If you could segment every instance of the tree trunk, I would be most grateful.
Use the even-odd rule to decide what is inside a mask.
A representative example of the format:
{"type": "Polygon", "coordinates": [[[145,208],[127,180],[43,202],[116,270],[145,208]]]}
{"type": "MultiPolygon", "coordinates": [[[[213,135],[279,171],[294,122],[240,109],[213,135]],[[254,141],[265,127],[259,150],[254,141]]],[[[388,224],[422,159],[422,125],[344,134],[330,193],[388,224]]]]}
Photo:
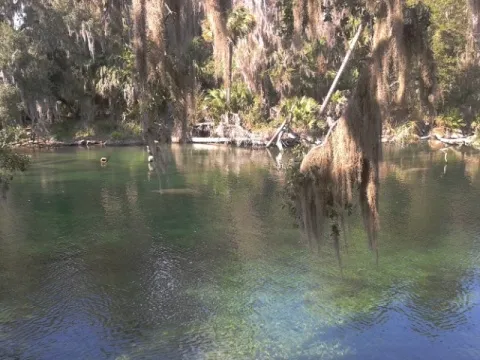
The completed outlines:
{"type": "Polygon", "coordinates": [[[331,98],[335,90],[339,80],[345,69],[349,61],[355,47],[357,43],[364,28],[364,23],[362,22],[359,26],[355,35],[351,42],[348,50],[343,61],[335,78],[328,93],[323,102],[320,111],[320,115],[322,115],[326,109],[331,98]]]}
{"type": "Polygon", "coordinates": [[[230,105],[231,95],[232,78],[233,72],[233,43],[230,38],[228,46],[227,72],[227,74],[225,83],[226,91],[226,97],[227,105],[230,105]]]}

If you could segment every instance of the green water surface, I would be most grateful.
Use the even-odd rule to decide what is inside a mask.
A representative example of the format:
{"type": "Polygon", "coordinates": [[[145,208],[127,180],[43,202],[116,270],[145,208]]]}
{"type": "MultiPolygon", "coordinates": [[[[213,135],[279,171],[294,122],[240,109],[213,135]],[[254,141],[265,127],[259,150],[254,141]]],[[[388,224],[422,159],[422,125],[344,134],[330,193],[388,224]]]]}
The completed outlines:
{"type": "Polygon", "coordinates": [[[66,149],[33,153],[33,167],[15,178],[6,200],[0,203],[0,359],[390,359],[480,359],[480,157],[451,151],[447,166],[442,153],[415,148],[385,149],[381,172],[379,259],[369,251],[360,219],[355,214],[348,220],[348,235],[341,247],[341,269],[328,239],[321,245],[306,241],[282,199],[283,175],[276,167],[275,157],[263,152],[211,146],[176,146],[163,150],[169,162],[163,173],[148,169],[146,152],[141,148],[66,149]],[[189,192],[159,193],[160,189],[189,189],[189,192]],[[110,155],[108,165],[101,166],[99,158],[110,155]]]}

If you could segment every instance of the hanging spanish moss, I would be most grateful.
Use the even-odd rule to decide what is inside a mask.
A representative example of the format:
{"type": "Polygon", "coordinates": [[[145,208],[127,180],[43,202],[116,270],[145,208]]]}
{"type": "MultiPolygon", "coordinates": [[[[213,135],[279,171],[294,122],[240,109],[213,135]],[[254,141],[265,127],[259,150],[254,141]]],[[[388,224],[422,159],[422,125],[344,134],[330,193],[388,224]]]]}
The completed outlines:
{"type": "Polygon", "coordinates": [[[224,0],[205,0],[205,11],[213,36],[213,40],[214,44],[213,49],[217,75],[221,75],[225,84],[229,81],[228,71],[229,37],[227,27],[227,12],[231,7],[231,2],[224,0]]]}
{"type": "Polygon", "coordinates": [[[118,34],[122,34],[124,30],[123,21],[123,14],[126,8],[126,1],[122,0],[110,0],[106,1],[104,6],[102,20],[104,27],[104,33],[106,37],[114,36],[118,36],[118,34]]]}
{"type": "Polygon", "coordinates": [[[164,76],[165,57],[166,53],[165,38],[165,0],[148,0],[148,4],[146,14],[146,23],[149,37],[148,62],[150,68],[148,76],[153,81],[157,80],[162,81],[164,76]]]}
{"type": "Polygon", "coordinates": [[[303,36],[305,27],[306,5],[306,0],[298,0],[294,2],[293,6],[294,30],[294,43],[298,45],[301,43],[301,37],[303,36]]]}
{"type": "Polygon", "coordinates": [[[431,36],[429,32],[430,20],[430,11],[424,4],[418,3],[417,5],[406,8],[404,34],[408,56],[409,71],[410,75],[408,79],[412,91],[408,91],[409,94],[416,94],[418,89],[418,99],[408,100],[411,102],[419,101],[420,110],[431,120],[435,113],[435,100],[437,91],[436,70],[434,55],[431,46],[431,36]],[[416,79],[418,79],[418,85],[414,84],[416,79]],[[412,84],[417,86],[417,88],[412,88],[412,84]]]}
{"type": "MultiPolygon", "coordinates": [[[[381,158],[381,138],[382,120],[389,117],[390,103],[400,105],[404,102],[408,76],[406,70],[412,59],[407,50],[407,40],[404,34],[404,2],[400,0],[385,0],[379,3],[370,1],[368,9],[375,17],[371,55],[361,72],[356,88],[342,116],[328,134],[323,144],[310,150],[303,160],[300,167],[301,177],[297,195],[297,207],[303,220],[303,226],[310,240],[320,240],[325,236],[326,222],[330,222],[330,231],[336,247],[339,248],[339,238],[345,216],[350,213],[354,205],[358,202],[363,218],[364,226],[368,236],[370,248],[377,251],[378,247],[377,235],[379,228],[378,198],[379,188],[379,162],[381,158]]],[[[430,81],[430,69],[425,69],[425,82],[430,81]]],[[[429,60],[424,56],[419,56],[422,63],[429,60]]],[[[425,47],[424,53],[429,54],[425,47]]]]}
{"type": "Polygon", "coordinates": [[[147,39],[146,26],[147,28],[146,19],[146,0],[133,0],[132,9],[132,14],[134,27],[133,38],[133,44],[137,74],[136,81],[136,89],[137,89],[139,105],[141,113],[141,120],[145,134],[145,129],[147,128],[150,121],[148,112],[145,110],[148,98],[147,89],[147,73],[148,69],[147,62],[147,39]]]}
{"type": "Polygon", "coordinates": [[[188,119],[194,116],[196,83],[193,64],[187,54],[193,38],[201,33],[200,22],[199,20],[201,12],[199,0],[168,0],[166,3],[169,12],[165,21],[166,27],[166,37],[167,41],[166,48],[167,53],[166,62],[167,81],[170,94],[173,121],[172,128],[172,135],[177,137],[181,143],[188,140],[187,131],[188,119]]]}
{"type": "Polygon", "coordinates": [[[188,113],[191,106],[194,87],[193,65],[187,57],[188,46],[192,40],[199,32],[198,22],[199,6],[197,1],[188,0],[176,1],[159,1],[135,0],[133,4],[133,21],[135,25],[134,38],[134,45],[137,68],[137,89],[145,139],[150,143],[155,137],[160,143],[170,142],[174,131],[181,141],[186,137],[188,113]]]}
{"type": "Polygon", "coordinates": [[[308,20],[307,22],[308,30],[310,38],[313,38],[318,35],[320,26],[323,21],[323,20],[320,16],[321,12],[319,11],[320,9],[319,2],[315,0],[307,0],[307,16],[308,20]]]}
{"type": "Polygon", "coordinates": [[[480,0],[468,0],[468,12],[469,10],[471,20],[469,32],[469,37],[467,40],[467,56],[469,61],[472,62],[478,59],[478,51],[480,48],[480,0]]]}
{"type": "Polygon", "coordinates": [[[354,93],[344,113],[324,145],[312,149],[303,159],[300,170],[304,177],[300,193],[298,198],[305,229],[310,239],[322,239],[325,229],[325,221],[332,220],[331,229],[336,244],[339,240],[340,225],[343,218],[351,209],[354,203],[355,196],[358,197],[371,249],[377,249],[377,231],[379,226],[378,215],[378,165],[381,155],[381,129],[382,117],[380,105],[376,97],[377,89],[377,75],[375,71],[375,65],[371,64],[365,68],[354,93]]]}
{"type": "Polygon", "coordinates": [[[374,49],[373,53],[379,101],[384,108],[392,103],[400,106],[404,105],[405,100],[407,76],[407,62],[408,60],[404,35],[404,20],[403,15],[404,1],[400,0],[385,0],[377,4],[373,4],[376,15],[375,23],[373,31],[373,43],[374,49]],[[390,89],[391,83],[397,84],[397,90],[395,95],[392,100],[390,89]]]}
{"type": "Polygon", "coordinates": [[[277,0],[249,0],[247,1],[242,1],[255,19],[256,25],[252,30],[249,36],[238,42],[235,54],[235,59],[237,66],[239,72],[245,82],[252,91],[262,94],[262,98],[266,97],[271,85],[269,77],[265,75],[269,68],[269,64],[272,60],[271,57],[274,52],[282,47],[282,37],[278,34],[277,27],[281,27],[276,22],[278,13],[277,0]]]}

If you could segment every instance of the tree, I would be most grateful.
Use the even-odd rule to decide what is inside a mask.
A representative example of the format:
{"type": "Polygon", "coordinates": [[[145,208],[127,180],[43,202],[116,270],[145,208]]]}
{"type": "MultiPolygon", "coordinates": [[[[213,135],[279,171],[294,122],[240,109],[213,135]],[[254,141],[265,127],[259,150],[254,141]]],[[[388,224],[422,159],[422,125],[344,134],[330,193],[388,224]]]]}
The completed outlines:
{"type": "Polygon", "coordinates": [[[480,0],[468,0],[468,7],[470,19],[470,26],[468,44],[467,52],[470,57],[475,57],[475,53],[480,49],[480,0]]]}
{"type": "Polygon", "coordinates": [[[227,103],[230,103],[232,79],[232,68],[234,47],[240,39],[246,37],[251,32],[255,25],[255,20],[245,7],[239,7],[234,9],[228,18],[227,24],[228,36],[228,51],[226,83],[225,84],[227,97],[226,95],[227,103]]]}
{"type": "Polygon", "coordinates": [[[11,135],[5,129],[1,129],[0,132],[0,192],[3,197],[5,197],[7,191],[11,180],[13,179],[13,175],[18,171],[24,171],[27,167],[29,163],[29,157],[24,155],[19,154],[11,150],[9,146],[9,142],[11,141],[11,135]]]}
{"type": "MultiPolygon", "coordinates": [[[[378,208],[379,162],[381,155],[381,141],[382,119],[388,118],[393,105],[402,107],[408,87],[407,69],[413,60],[408,43],[412,41],[405,30],[404,4],[403,0],[384,0],[379,2],[367,0],[365,8],[368,12],[364,22],[368,21],[369,16],[375,16],[375,23],[373,29],[373,38],[369,59],[363,67],[353,95],[349,100],[343,115],[331,129],[323,144],[310,150],[304,158],[299,168],[303,175],[298,196],[299,208],[303,210],[304,225],[310,237],[318,238],[323,235],[325,220],[332,220],[331,233],[338,247],[339,235],[344,216],[349,213],[356,195],[359,202],[371,249],[377,250],[377,233],[379,225],[378,208]],[[392,88],[391,83],[399,85],[392,88]]],[[[423,36],[421,31],[416,37],[423,36]]]]}
{"type": "Polygon", "coordinates": [[[376,1],[370,0],[328,1],[321,3],[317,0],[112,0],[106,1],[32,0],[0,1],[0,82],[14,88],[20,99],[14,122],[31,125],[48,135],[60,124],[95,124],[107,119],[115,125],[128,120],[145,129],[144,134],[168,142],[173,135],[186,140],[188,121],[198,112],[199,100],[210,90],[225,88],[227,102],[231,101],[232,83],[241,79],[257,99],[266,125],[285,98],[306,97],[322,102],[349,47],[349,43],[366,13],[371,16],[339,84],[338,91],[354,90],[376,37],[386,29],[378,21],[386,11],[400,20],[391,29],[397,34],[390,49],[392,54],[408,52],[410,68],[395,59],[403,56],[382,56],[383,84],[388,82],[395,95],[380,100],[389,111],[389,125],[401,125],[410,114],[428,115],[429,121],[437,111],[445,112],[471,95],[459,90],[468,88],[460,84],[460,75],[465,73],[465,63],[477,36],[477,1],[432,0],[376,1]],[[465,14],[468,8],[471,26],[465,27],[465,14]],[[199,42],[201,34],[206,42],[199,42]]]}

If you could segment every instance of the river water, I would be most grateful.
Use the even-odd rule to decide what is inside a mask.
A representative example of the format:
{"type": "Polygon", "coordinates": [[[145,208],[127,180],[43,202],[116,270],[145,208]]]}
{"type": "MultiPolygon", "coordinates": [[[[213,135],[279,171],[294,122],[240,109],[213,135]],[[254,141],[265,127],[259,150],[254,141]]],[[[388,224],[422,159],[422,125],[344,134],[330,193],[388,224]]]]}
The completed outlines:
{"type": "Polygon", "coordinates": [[[480,359],[480,157],[450,151],[447,165],[443,153],[414,148],[385,149],[381,172],[379,256],[378,261],[368,247],[360,218],[354,214],[348,221],[348,236],[341,249],[341,269],[333,246],[308,243],[281,197],[284,179],[273,156],[264,152],[209,146],[175,146],[166,152],[168,165],[161,174],[148,168],[143,148],[68,149],[34,153],[31,169],[15,178],[6,200],[0,202],[0,359],[400,359],[480,359]],[[107,166],[99,165],[101,156],[110,156],[107,166]]]}

